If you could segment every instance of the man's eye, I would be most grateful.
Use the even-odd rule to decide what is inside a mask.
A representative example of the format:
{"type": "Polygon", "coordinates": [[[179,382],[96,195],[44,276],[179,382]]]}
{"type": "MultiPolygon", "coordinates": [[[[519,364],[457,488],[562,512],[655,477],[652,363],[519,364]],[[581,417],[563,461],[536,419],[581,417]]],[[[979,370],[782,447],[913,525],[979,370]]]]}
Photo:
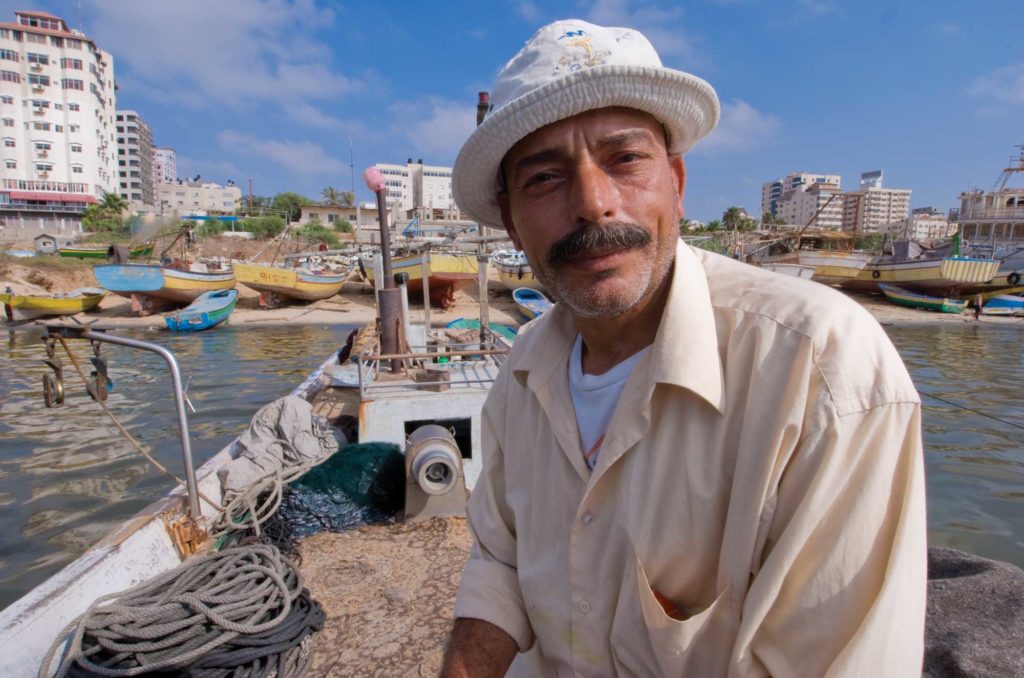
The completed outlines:
{"type": "Polygon", "coordinates": [[[634,162],[640,159],[641,155],[638,153],[630,152],[626,152],[617,156],[616,159],[619,163],[629,163],[634,162]]]}
{"type": "Polygon", "coordinates": [[[550,172],[540,172],[529,177],[524,184],[525,187],[528,187],[544,183],[555,178],[555,174],[550,172]]]}

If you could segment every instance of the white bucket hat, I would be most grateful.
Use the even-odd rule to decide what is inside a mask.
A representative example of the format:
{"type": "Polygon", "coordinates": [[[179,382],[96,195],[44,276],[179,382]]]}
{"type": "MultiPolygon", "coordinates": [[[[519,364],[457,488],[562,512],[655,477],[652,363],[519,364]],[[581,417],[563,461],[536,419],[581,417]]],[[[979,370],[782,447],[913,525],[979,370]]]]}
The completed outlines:
{"type": "Polygon", "coordinates": [[[597,26],[581,20],[561,20],[540,29],[498,74],[491,96],[491,110],[462,147],[453,170],[453,196],[459,207],[482,225],[502,227],[497,199],[500,163],[509,150],[521,139],[549,124],[586,111],[615,106],[633,108],[649,113],[668,128],[670,152],[682,154],[715,128],[720,111],[717,95],[708,83],[692,74],[665,68],[649,40],[633,29],[597,26]]]}

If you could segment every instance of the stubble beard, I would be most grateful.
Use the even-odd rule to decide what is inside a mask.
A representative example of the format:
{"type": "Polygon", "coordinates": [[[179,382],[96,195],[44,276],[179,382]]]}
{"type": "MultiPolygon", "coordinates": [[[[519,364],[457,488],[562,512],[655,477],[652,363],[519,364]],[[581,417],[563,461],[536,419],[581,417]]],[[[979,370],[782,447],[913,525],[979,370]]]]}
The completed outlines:
{"type": "Polygon", "coordinates": [[[586,227],[567,236],[553,246],[545,259],[533,267],[536,276],[555,300],[566,305],[574,317],[584,319],[611,319],[621,316],[637,305],[660,285],[671,269],[673,259],[672,254],[663,252],[659,242],[651,237],[649,233],[636,224],[620,223],[586,227]],[[595,284],[587,285],[572,284],[563,269],[567,266],[566,261],[572,256],[611,247],[616,250],[631,249],[640,254],[639,262],[623,279],[622,270],[595,274],[595,284]],[[600,290],[602,282],[612,278],[619,278],[613,289],[600,290]]]}

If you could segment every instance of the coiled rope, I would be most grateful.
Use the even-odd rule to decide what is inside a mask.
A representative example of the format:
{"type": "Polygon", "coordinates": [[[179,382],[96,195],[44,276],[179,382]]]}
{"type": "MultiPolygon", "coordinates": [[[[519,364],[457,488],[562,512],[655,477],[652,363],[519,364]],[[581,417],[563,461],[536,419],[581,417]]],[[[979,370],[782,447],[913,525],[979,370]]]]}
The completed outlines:
{"type": "Polygon", "coordinates": [[[191,675],[302,675],[312,657],[308,636],[323,627],[324,612],[302,587],[301,574],[271,545],[251,545],[198,555],[183,564],[125,592],[99,597],[86,612],[66,627],[46,655],[39,674],[45,676],[55,654],[71,632],[69,648],[55,676],[134,676],[156,671],[189,671],[191,675]],[[193,667],[204,673],[191,673],[193,667]]]}

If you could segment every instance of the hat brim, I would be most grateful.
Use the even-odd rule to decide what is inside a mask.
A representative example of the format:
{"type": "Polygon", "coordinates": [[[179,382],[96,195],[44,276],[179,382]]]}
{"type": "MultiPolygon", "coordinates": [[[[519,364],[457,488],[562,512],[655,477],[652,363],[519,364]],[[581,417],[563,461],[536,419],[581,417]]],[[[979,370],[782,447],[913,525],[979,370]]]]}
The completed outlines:
{"type": "Polygon", "coordinates": [[[513,100],[495,111],[480,124],[462,147],[453,169],[452,189],[455,203],[474,220],[485,226],[502,227],[497,198],[499,187],[499,164],[507,153],[517,142],[544,126],[587,111],[610,107],[628,107],[649,113],[669,129],[670,152],[682,154],[714,129],[719,119],[719,102],[713,88],[705,81],[688,73],[662,68],[614,65],[605,65],[566,75],[513,100]]]}

